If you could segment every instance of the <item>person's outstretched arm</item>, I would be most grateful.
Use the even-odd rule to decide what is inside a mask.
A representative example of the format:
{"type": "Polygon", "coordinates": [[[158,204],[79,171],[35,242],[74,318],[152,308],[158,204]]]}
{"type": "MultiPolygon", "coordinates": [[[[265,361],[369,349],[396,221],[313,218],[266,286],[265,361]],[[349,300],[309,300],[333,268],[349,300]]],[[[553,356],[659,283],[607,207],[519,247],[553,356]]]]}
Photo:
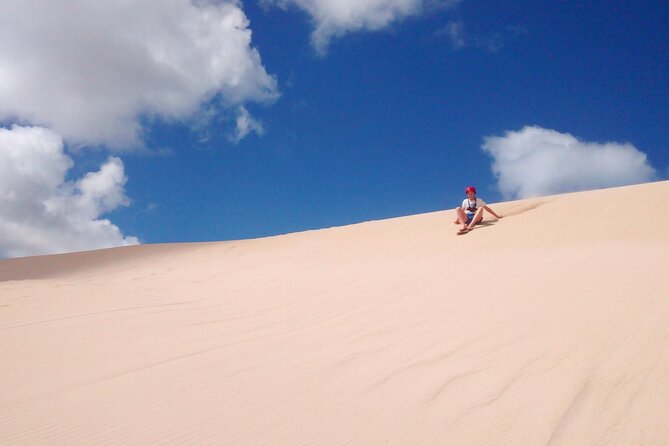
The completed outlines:
{"type": "Polygon", "coordinates": [[[500,219],[504,217],[500,215],[499,215],[493,211],[490,207],[486,205],[485,207],[484,205],[484,209],[490,213],[495,217],[498,219],[500,219]]]}

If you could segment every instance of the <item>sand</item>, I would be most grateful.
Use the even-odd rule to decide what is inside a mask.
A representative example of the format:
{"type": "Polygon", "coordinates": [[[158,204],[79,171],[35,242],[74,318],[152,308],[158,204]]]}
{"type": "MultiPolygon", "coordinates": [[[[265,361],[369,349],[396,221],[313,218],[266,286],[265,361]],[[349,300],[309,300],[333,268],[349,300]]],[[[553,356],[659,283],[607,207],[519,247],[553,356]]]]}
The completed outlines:
{"type": "Polygon", "coordinates": [[[452,210],[254,240],[193,244],[151,245],[0,261],[0,445],[366,445],[668,445],[669,435],[669,181],[496,204],[490,205],[505,217],[457,237],[452,210]],[[639,208],[642,202],[654,204],[652,211],[639,208]]]}

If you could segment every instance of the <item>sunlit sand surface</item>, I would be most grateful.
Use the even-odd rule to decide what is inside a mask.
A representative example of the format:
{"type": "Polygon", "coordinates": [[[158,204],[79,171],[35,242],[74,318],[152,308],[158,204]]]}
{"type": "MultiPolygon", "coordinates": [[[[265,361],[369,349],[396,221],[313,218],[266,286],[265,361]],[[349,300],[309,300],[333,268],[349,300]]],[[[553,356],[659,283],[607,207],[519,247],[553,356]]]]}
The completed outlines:
{"type": "Polygon", "coordinates": [[[0,261],[0,445],[309,445],[460,445],[668,445],[669,437],[669,181],[490,205],[506,218],[488,221],[468,234],[458,237],[452,210],[254,240],[193,244],[151,245],[0,261]],[[640,209],[640,202],[656,204],[652,210],[640,209]]]}

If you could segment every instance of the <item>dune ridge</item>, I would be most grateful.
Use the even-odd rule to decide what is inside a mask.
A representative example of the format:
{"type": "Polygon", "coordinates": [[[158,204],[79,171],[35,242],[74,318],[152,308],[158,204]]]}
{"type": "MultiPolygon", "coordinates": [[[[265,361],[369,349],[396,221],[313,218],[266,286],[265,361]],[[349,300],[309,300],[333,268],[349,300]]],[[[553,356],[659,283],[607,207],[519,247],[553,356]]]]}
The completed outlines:
{"type": "Polygon", "coordinates": [[[669,181],[493,204],[504,220],[490,220],[467,235],[456,237],[452,210],[258,239],[225,242],[138,246],[0,261],[0,445],[200,445],[667,445],[669,437],[669,277],[665,258],[669,247],[669,210],[659,206],[649,221],[640,221],[639,202],[669,203],[669,181]]]}

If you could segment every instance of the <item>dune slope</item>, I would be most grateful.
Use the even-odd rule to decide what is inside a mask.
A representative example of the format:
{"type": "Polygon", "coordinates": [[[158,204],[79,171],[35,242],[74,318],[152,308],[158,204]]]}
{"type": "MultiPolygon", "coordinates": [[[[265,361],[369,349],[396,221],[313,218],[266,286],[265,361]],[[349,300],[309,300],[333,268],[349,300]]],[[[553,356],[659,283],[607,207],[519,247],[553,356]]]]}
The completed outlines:
{"type": "Polygon", "coordinates": [[[669,247],[669,211],[665,205],[650,213],[639,211],[640,198],[669,205],[669,181],[491,205],[506,218],[485,224],[465,236],[456,236],[452,210],[255,240],[197,244],[153,245],[0,261],[0,444],[5,445],[561,445],[665,445],[669,436],[669,272],[665,258],[669,247]]]}

